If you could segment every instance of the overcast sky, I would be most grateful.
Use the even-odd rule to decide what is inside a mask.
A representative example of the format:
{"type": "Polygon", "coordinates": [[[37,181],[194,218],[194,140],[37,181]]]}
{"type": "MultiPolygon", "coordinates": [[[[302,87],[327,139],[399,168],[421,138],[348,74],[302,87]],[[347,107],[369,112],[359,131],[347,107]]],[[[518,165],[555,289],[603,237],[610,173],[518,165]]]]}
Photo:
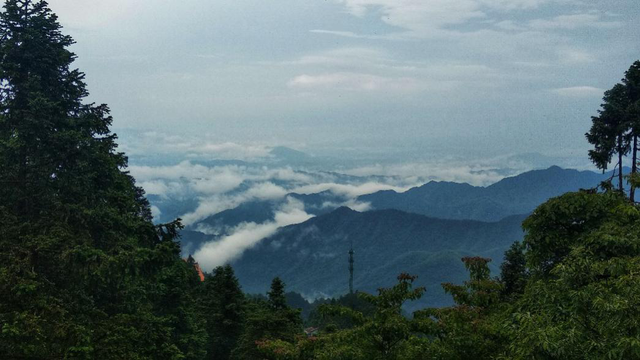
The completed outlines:
{"type": "Polygon", "coordinates": [[[618,81],[634,60],[640,59],[640,5],[637,0],[276,0],[268,1],[226,0],[50,0],[50,7],[58,14],[66,32],[76,39],[77,66],[86,73],[92,101],[108,103],[113,110],[115,130],[125,136],[153,130],[162,134],[200,136],[221,143],[288,145],[303,149],[328,148],[425,149],[459,148],[472,153],[486,148],[509,153],[536,151],[552,155],[586,155],[584,135],[605,91],[618,81]]]}

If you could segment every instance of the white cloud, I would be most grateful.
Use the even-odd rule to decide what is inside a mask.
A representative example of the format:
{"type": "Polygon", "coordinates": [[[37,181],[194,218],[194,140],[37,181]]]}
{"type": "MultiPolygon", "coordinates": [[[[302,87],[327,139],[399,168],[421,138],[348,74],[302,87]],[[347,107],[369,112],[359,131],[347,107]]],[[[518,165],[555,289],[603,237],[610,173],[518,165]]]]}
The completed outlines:
{"type": "Polygon", "coordinates": [[[533,9],[538,7],[553,0],[479,0],[479,4],[480,3],[492,9],[501,11],[524,10],[533,9]]]}
{"type": "Polygon", "coordinates": [[[295,188],[291,191],[294,193],[301,194],[312,194],[325,191],[329,191],[336,195],[344,196],[350,198],[354,198],[363,195],[372,193],[383,190],[394,190],[400,192],[405,191],[411,187],[403,187],[386,184],[371,182],[367,182],[367,183],[355,185],[349,184],[325,183],[307,185],[295,188]]]}
{"type": "Polygon", "coordinates": [[[161,210],[156,206],[152,205],[150,208],[153,218],[158,219],[161,214],[161,210]]]}
{"type": "Polygon", "coordinates": [[[209,143],[198,146],[194,146],[190,150],[198,154],[204,155],[211,154],[217,155],[217,158],[226,159],[250,159],[269,156],[269,148],[259,145],[244,145],[231,142],[226,142],[224,143],[209,143]]]}
{"type": "Polygon", "coordinates": [[[193,181],[191,185],[193,189],[199,193],[207,195],[212,194],[224,193],[235,189],[243,183],[244,177],[238,173],[230,171],[226,171],[218,174],[214,174],[204,179],[197,179],[193,181]]]}
{"type": "Polygon", "coordinates": [[[414,36],[428,36],[433,35],[448,25],[463,23],[471,19],[484,17],[485,15],[480,9],[480,5],[477,1],[469,0],[433,0],[420,2],[411,0],[342,0],[349,12],[356,16],[362,17],[373,9],[381,14],[381,20],[393,26],[408,30],[414,36]]]}
{"type": "Polygon", "coordinates": [[[266,183],[261,183],[254,186],[244,193],[244,195],[252,199],[263,200],[272,200],[282,198],[288,193],[285,189],[279,186],[269,182],[264,182],[266,183]]]}
{"type": "Polygon", "coordinates": [[[367,202],[361,202],[354,200],[350,200],[341,205],[346,206],[350,208],[355,211],[362,212],[368,211],[371,210],[371,203],[367,202]]]}
{"type": "Polygon", "coordinates": [[[213,215],[222,211],[234,208],[248,201],[263,200],[277,200],[285,197],[288,191],[281,187],[269,182],[265,182],[254,185],[246,191],[241,193],[228,195],[229,194],[218,194],[207,197],[201,197],[198,207],[193,211],[181,216],[185,225],[190,225],[202,220],[209,216],[213,215]]]}
{"type": "MultiPolygon", "coordinates": [[[[488,165],[469,165],[452,160],[448,161],[444,160],[441,162],[432,162],[410,163],[387,165],[378,164],[359,167],[343,171],[343,173],[356,176],[398,176],[408,181],[413,181],[415,185],[420,185],[425,182],[430,180],[460,182],[478,186],[485,186],[496,182],[504,178],[504,175],[494,171],[495,167],[488,165]]],[[[400,192],[405,191],[402,189],[391,189],[400,192]]]]}
{"type": "Polygon", "coordinates": [[[332,30],[314,29],[309,31],[312,33],[321,34],[325,34],[337,36],[350,38],[367,39],[393,39],[396,37],[390,36],[368,35],[359,34],[349,31],[338,31],[332,30]]]}
{"type": "MultiPolygon", "coordinates": [[[[230,191],[238,187],[246,178],[248,172],[246,168],[234,165],[214,167],[209,167],[197,164],[193,164],[188,161],[184,161],[178,164],[167,166],[131,166],[129,170],[136,180],[141,182],[142,187],[149,193],[153,194],[164,195],[170,190],[167,180],[180,181],[187,182],[191,189],[202,194],[222,193],[230,191]]],[[[172,190],[176,190],[176,185],[172,190]]]]}
{"type": "Polygon", "coordinates": [[[220,142],[210,138],[206,134],[195,136],[172,135],[155,131],[147,131],[136,135],[134,139],[125,139],[127,143],[126,152],[131,155],[143,155],[151,153],[157,154],[186,155],[197,158],[224,160],[254,160],[270,156],[271,147],[262,144],[252,143],[220,142]]]}
{"type": "Polygon", "coordinates": [[[153,180],[151,181],[144,181],[137,185],[141,186],[145,190],[146,194],[153,195],[167,196],[169,194],[170,190],[169,186],[165,182],[161,180],[153,180]]]}
{"type": "Polygon", "coordinates": [[[623,26],[624,23],[617,21],[610,21],[602,20],[602,18],[599,14],[587,13],[581,14],[562,15],[549,19],[537,19],[529,21],[529,27],[536,29],[560,29],[571,30],[588,27],[604,29],[609,28],[617,28],[623,26]]]}
{"type": "Polygon", "coordinates": [[[306,74],[297,76],[289,81],[288,85],[293,88],[308,89],[337,89],[355,91],[359,90],[364,91],[396,90],[405,91],[409,91],[418,89],[422,87],[421,83],[416,79],[408,77],[404,77],[394,78],[368,74],[350,73],[327,73],[318,75],[308,75],[306,74]]]}
{"type": "Polygon", "coordinates": [[[304,173],[295,171],[290,166],[285,168],[269,169],[265,170],[266,174],[265,175],[266,179],[274,179],[278,180],[298,182],[305,183],[313,182],[314,178],[309,174],[304,173]]]}
{"type": "Polygon", "coordinates": [[[565,97],[581,98],[588,97],[598,97],[603,95],[604,90],[599,88],[588,86],[577,86],[573,87],[559,88],[551,90],[555,94],[565,97]]]}
{"type": "MultiPolygon", "coordinates": [[[[520,10],[527,10],[536,8],[543,4],[553,1],[566,1],[564,0],[426,0],[422,1],[408,0],[338,0],[338,2],[344,4],[349,12],[354,15],[360,17],[374,11],[381,14],[380,19],[390,25],[407,30],[406,35],[412,37],[429,37],[449,34],[453,31],[448,28],[453,25],[463,24],[472,20],[486,18],[488,13],[492,11],[506,12],[520,10]]],[[[351,37],[359,37],[360,35],[347,32],[332,32],[326,30],[322,32],[351,37]]]]}
{"type": "MultiPolygon", "coordinates": [[[[289,80],[288,86],[299,92],[312,92],[316,94],[322,91],[329,96],[346,92],[353,94],[395,94],[404,95],[423,94],[425,101],[433,101],[436,96],[446,97],[449,101],[462,99],[463,94],[471,94],[475,98],[479,89],[496,89],[512,80],[513,76],[487,65],[467,62],[443,61],[416,61],[403,59],[380,49],[357,47],[353,48],[340,48],[304,55],[295,60],[280,63],[289,67],[293,65],[305,69],[314,69],[315,73],[305,73],[289,80]],[[455,92],[455,97],[447,96],[450,92],[455,92]],[[326,72],[317,72],[323,68],[326,72]]],[[[518,73],[515,78],[525,76],[518,73]]]]}
{"type": "Polygon", "coordinates": [[[218,266],[223,265],[241,256],[244,251],[253,247],[263,239],[272,235],[281,227],[304,222],[312,217],[304,211],[304,206],[301,202],[288,197],[288,201],[276,212],[274,221],[261,224],[251,223],[244,223],[236,227],[230,235],[226,236],[219,240],[204,244],[194,255],[194,257],[204,269],[209,271],[218,266]]]}

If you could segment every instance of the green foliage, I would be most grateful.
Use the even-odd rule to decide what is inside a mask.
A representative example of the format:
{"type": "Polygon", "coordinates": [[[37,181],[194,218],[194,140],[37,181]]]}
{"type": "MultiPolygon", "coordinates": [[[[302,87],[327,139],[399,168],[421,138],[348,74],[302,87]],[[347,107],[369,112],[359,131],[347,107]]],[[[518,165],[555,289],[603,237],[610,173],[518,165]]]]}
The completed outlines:
{"type": "Polygon", "coordinates": [[[206,320],[206,328],[208,336],[207,347],[207,357],[215,359],[229,359],[232,351],[237,345],[238,340],[243,330],[246,299],[230,265],[215,268],[212,276],[206,276],[200,299],[200,306],[202,315],[206,320]]]}
{"type": "Polygon", "coordinates": [[[491,278],[488,264],[490,259],[475,257],[462,258],[470,277],[463,285],[443,284],[446,292],[453,296],[455,306],[420,310],[414,313],[412,318],[403,316],[401,308],[404,301],[419,298],[424,289],[412,289],[413,277],[402,275],[397,286],[379,290],[379,296],[359,294],[375,308],[369,316],[345,306],[325,305],[320,307],[322,313],[350,319],[351,326],[343,328],[328,327],[317,337],[299,338],[294,341],[264,341],[260,345],[264,358],[273,359],[485,359],[640,359],[640,254],[640,209],[618,192],[597,193],[592,191],[564,194],[540,206],[524,223],[527,233],[523,243],[515,243],[505,256],[500,280],[491,278]]]}
{"type": "MultiPolygon", "coordinates": [[[[67,49],[74,41],[64,34],[45,1],[7,0],[0,18],[0,206],[0,358],[107,359],[385,359],[640,359],[640,209],[619,191],[582,191],[557,197],[538,207],[523,225],[527,235],[506,252],[500,280],[491,279],[487,257],[462,258],[470,276],[462,285],[442,284],[444,290],[454,298],[455,306],[417,311],[411,318],[402,313],[407,301],[420,300],[426,289],[413,287],[416,277],[403,273],[394,287],[379,289],[377,295],[357,293],[320,306],[315,316],[323,331],[320,336],[304,337],[300,312],[288,307],[283,280],[274,278],[267,298],[246,299],[230,266],[220,267],[201,284],[191,259],[182,262],[177,236],[181,220],[154,226],[147,199],[126,171],[127,158],[116,150],[116,136],[109,131],[112,120],[107,105],[85,104],[84,74],[70,67],[76,56],[67,49]]],[[[636,168],[637,137],[640,133],[640,62],[635,62],[621,83],[610,89],[587,137],[594,147],[589,156],[599,168],[605,169],[617,153],[621,188],[622,156],[631,150],[635,164],[629,180],[633,189],[639,182],[636,168]]]]}
{"type": "Polygon", "coordinates": [[[358,296],[373,306],[373,312],[368,316],[349,307],[332,305],[321,305],[320,312],[326,315],[350,319],[354,326],[340,331],[326,333],[320,337],[300,338],[294,343],[281,341],[277,342],[269,341],[261,344],[261,348],[270,358],[279,359],[405,359],[411,348],[410,343],[415,340],[414,333],[419,330],[419,321],[406,318],[402,313],[402,305],[409,300],[416,300],[421,297],[424,292],[424,288],[412,288],[415,277],[402,273],[398,278],[398,284],[391,288],[379,289],[377,296],[358,292],[358,296]]]}
{"type": "Polygon", "coordinates": [[[527,264],[535,276],[546,276],[551,270],[556,265],[562,260],[581,239],[584,234],[598,228],[605,222],[611,219],[614,215],[613,209],[623,205],[627,202],[623,197],[611,191],[595,197],[593,193],[586,191],[571,193],[552,199],[538,207],[531,216],[524,221],[523,227],[527,233],[525,240],[527,264]]]}
{"type": "Polygon", "coordinates": [[[341,316],[335,312],[321,311],[323,308],[327,308],[341,307],[350,309],[356,312],[362,313],[366,317],[372,316],[375,310],[375,306],[366,300],[356,292],[352,294],[348,293],[336,299],[331,299],[320,304],[312,311],[309,317],[309,326],[317,327],[326,332],[333,332],[340,329],[353,328],[355,325],[350,316],[341,316]]]}
{"type": "MultiPolygon", "coordinates": [[[[509,353],[510,358],[615,359],[640,358],[640,280],[637,275],[640,270],[640,211],[636,206],[623,200],[619,194],[568,194],[546,205],[546,212],[533,214],[531,221],[546,226],[530,228],[531,233],[524,241],[530,251],[547,254],[553,251],[559,251],[552,266],[544,276],[537,276],[529,282],[522,298],[517,302],[509,325],[512,330],[509,353]],[[551,234],[565,233],[570,240],[564,242],[561,248],[550,242],[534,241],[551,234]],[[591,211],[593,218],[581,224],[567,223],[567,219],[585,219],[584,214],[591,211]],[[563,214],[562,221],[548,215],[563,214]],[[567,234],[566,227],[572,225],[576,226],[567,234]],[[575,206],[578,200],[582,206],[575,206]]],[[[531,267],[539,266],[538,257],[530,257],[531,267]]]]}
{"type": "Polygon", "coordinates": [[[594,145],[594,149],[589,151],[589,156],[595,165],[601,169],[606,169],[611,161],[613,155],[618,154],[622,156],[626,155],[629,151],[629,142],[630,138],[628,132],[630,124],[628,120],[627,109],[629,105],[625,86],[621,84],[616,84],[613,88],[605,92],[602,107],[599,111],[599,115],[592,118],[593,124],[591,129],[586,135],[589,142],[594,145]]]}
{"type": "Polygon", "coordinates": [[[500,310],[501,294],[503,287],[501,283],[491,278],[488,265],[490,259],[475,257],[467,257],[462,259],[470,274],[470,279],[462,285],[442,284],[446,291],[453,296],[456,306],[434,309],[428,309],[416,312],[415,317],[422,320],[427,333],[432,340],[422,344],[414,358],[447,359],[490,359],[499,354],[504,343],[504,337],[496,323],[495,316],[500,310]]]}
{"type": "Polygon", "coordinates": [[[257,298],[250,301],[247,305],[245,325],[237,347],[232,354],[232,359],[245,359],[250,360],[264,358],[264,349],[261,348],[272,341],[280,341],[291,343],[302,333],[302,321],[300,315],[300,311],[292,309],[286,304],[285,293],[285,285],[279,278],[275,278],[272,283],[271,289],[268,294],[268,301],[257,298]]]}
{"type": "MultiPolygon", "coordinates": [[[[640,89],[640,61],[636,61],[625,74],[622,82],[617,84],[611,89],[605,92],[602,105],[597,116],[592,117],[592,127],[586,135],[587,139],[595,147],[588,152],[592,162],[599,168],[605,170],[611,162],[613,155],[617,154],[618,180],[618,191],[623,192],[623,157],[631,152],[631,172],[633,177],[638,171],[637,163],[638,139],[640,135],[640,89]]],[[[630,182],[630,198],[634,201],[636,182],[630,182]]]]}
{"type": "Polygon", "coordinates": [[[510,297],[520,295],[524,290],[528,276],[526,265],[526,256],[524,252],[525,248],[524,244],[520,242],[515,242],[505,253],[504,260],[500,267],[501,271],[500,279],[503,286],[503,296],[510,297]]]}
{"type": "Polygon", "coordinates": [[[202,357],[205,334],[193,306],[196,272],[179,258],[179,245],[174,241],[180,221],[157,227],[153,225],[148,204],[142,191],[124,170],[128,159],[116,150],[116,136],[108,130],[112,120],[107,106],[82,103],[87,94],[83,73],[70,67],[76,56],[67,49],[74,41],[63,34],[55,16],[44,1],[7,0],[0,18],[1,37],[0,42],[0,170],[0,358],[149,358],[194,359],[202,357]]]}
{"type": "Polygon", "coordinates": [[[283,281],[278,277],[277,277],[272,280],[270,291],[267,293],[268,297],[268,302],[271,307],[276,310],[285,309],[287,308],[287,304],[285,294],[285,286],[283,281]]]}

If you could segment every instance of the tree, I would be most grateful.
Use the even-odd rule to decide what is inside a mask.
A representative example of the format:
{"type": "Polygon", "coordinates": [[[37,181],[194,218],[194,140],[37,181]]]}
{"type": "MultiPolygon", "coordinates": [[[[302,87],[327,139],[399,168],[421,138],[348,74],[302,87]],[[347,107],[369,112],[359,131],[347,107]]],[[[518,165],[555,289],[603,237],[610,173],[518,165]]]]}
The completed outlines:
{"type": "MultiPolygon", "coordinates": [[[[320,311],[323,306],[318,306],[311,311],[309,318],[309,325],[320,329],[326,332],[333,332],[337,330],[353,328],[356,325],[350,317],[324,311],[320,311]]],[[[319,305],[327,305],[330,307],[344,307],[360,313],[366,317],[372,316],[375,310],[375,306],[359,295],[358,291],[353,293],[348,293],[336,299],[324,300],[316,300],[314,304],[321,302],[319,305]]]]}
{"type": "Polygon", "coordinates": [[[285,291],[285,285],[280,278],[275,278],[272,282],[267,301],[258,298],[248,303],[246,314],[246,319],[245,326],[238,345],[232,354],[232,358],[252,360],[265,357],[261,346],[271,341],[282,341],[288,343],[293,343],[297,336],[302,333],[302,322],[299,310],[292,309],[286,304],[285,291]]]}
{"type": "Polygon", "coordinates": [[[193,304],[191,282],[196,272],[179,258],[179,245],[174,241],[181,226],[179,221],[157,226],[151,222],[151,213],[143,192],[126,172],[127,158],[116,150],[116,136],[108,130],[112,121],[107,105],[84,104],[83,100],[88,95],[83,72],[70,68],[76,56],[67,49],[74,41],[61,32],[61,27],[45,1],[7,0],[0,18],[0,224],[0,358],[199,358],[203,353],[204,334],[193,304]]]}
{"type": "MultiPolygon", "coordinates": [[[[602,105],[598,116],[592,117],[593,124],[586,136],[589,142],[594,145],[594,149],[589,151],[589,155],[594,164],[601,169],[606,170],[614,155],[617,155],[618,183],[618,190],[623,192],[623,159],[630,151],[632,160],[630,177],[637,176],[638,170],[637,162],[638,138],[640,131],[640,61],[636,61],[625,73],[622,83],[617,84],[611,89],[605,92],[602,105]]],[[[629,198],[635,202],[635,186],[630,182],[629,198]]]]}
{"type": "Polygon", "coordinates": [[[625,197],[609,192],[597,197],[591,191],[579,191],[551,199],[537,208],[522,224],[526,234],[523,242],[526,250],[527,267],[534,278],[544,278],[548,277],[552,269],[563,260],[580,241],[582,235],[600,227],[604,223],[610,220],[613,215],[611,210],[626,204],[625,197]]]}
{"type": "Polygon", "coordinates": [[[290,341],[266,341],[259,346],[269,358],[278,359],[339,359],[368,360],[383,359],[387,360],[400,359],[406,359],[413,345],[412,342],[417,341],[414,333],[419,332],[420,322],[406,317],[402,314],[402,306],[406,301],[419,299],[424,292],[424,288],[412,288],[416,277],[406,274],[401,274],[398,278],[398,283],[394,287],[378,290],[378,295],[373,295],[360,292],[356,295],[370,304],[373,309],[369,315],[345,306],[323,304],[318,311],[332,317],[350,318],[353,327],[326,333],[319,337],[299,338],[294,342],[290,341]]]}
{"type": "Polygon", "coordinates": [[[268,301],[271,307],[276,310],[286,309],[287,307],[286,299],[285,294],[285,285],[283,281],[278,277],[277,277],[272,280],[270,291],[266,294],[268,294],[268,301]]]}
{"type": "Polygon", "coordinates": [[[231,266],[227,265],[215,269],[213,275],[206,277],[201,298],[201,312],[207,323],[206,328],[208,336],[207,349],[207,357],[213,359],[229,359],[232,351],[236,346],[243,329],[245,312],[245,297],[242,292],[238,281],[231,266]]]}
{"type": "Polygon", "coordinates": [[[628,112],[629,103],[625,86],[621,84],[617,84],[610,90],[606,91],[603,100],[602,108],[599,112],[599,115],[592,118],[593,125],[590,130],[586,135],[589,142],[594,145],[594,149],[589,151],[589,157],[598,168],[606,170],[612,159],[613,155],[617,155],[618,181],[618,188],[621,193],[624,189],[623,180],[623,158],[630,150],[630,139],[631,135],[629,131],[630,127],[628,112]]]}
{"type": "MultiPolygon", "coordinates": [[[[622,81],[626,89],[626,93],[628,101],[628,106],[627,110],[630,124],[631,124],[631,133],[633,140],[632,151],[632,172],[631,176],[636,176],[638,172],[638,161],[637,157],[638,147],[638,136],[640,136],[640,61],[636,61],[625,74],[625,76],[622,81]]],[[[635,201],[635,187],[632,182],[631,186],[630,195],[631,201],[635,201]]]]}
{"type": "Polygon", "coordinates": [[[500,267],[501,271],[500,279],[503,286],[503,295],[507,297],[522,294],[528,276],[526,267],[525,246],[520,242],[515,242],[505,253],[504,260],[500,267]]]}
{"type": "Polygon", "coordinates": [[[540,267],[541,260],[550,269],[543,273],[538,273],[530,279],[523,294],[515,304],[504,327],[511,330],[508,351],[505,358],[530,359],[623,359],[640,358],[640,279],[637,275],[640,271],[640,209],[617,193],[570,193],[542,205],[544,211],[536,210],[528,221],[528,233],[524,241],[527,248],[527,266],[535,269],[540,267]],[[555,259],[551,263],[544,259],[555,259]]]}
{"type": "Polygon", "coordinates": [[[424,323],[425,332],[432,340],[424,343],[414,351],[413,359],[466,359],[470,360],[494,358],[501,353],[506,342],[500,326],[493,320],[501,315],[502,284],[491,277],[488,265],[491,259],[476,257],[466,257],[462,259],[469,273],[470,279],[461,285],[446,283],[442,285],[446,292],[453,296],[455,306],[417,311],[414,316],[424,323]]]}

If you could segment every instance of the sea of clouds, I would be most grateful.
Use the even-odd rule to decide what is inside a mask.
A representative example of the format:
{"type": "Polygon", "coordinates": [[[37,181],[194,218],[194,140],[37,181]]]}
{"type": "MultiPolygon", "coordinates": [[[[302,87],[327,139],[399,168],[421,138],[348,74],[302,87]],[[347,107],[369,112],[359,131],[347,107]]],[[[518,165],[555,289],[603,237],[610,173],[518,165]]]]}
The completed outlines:
{"type": "Polygon", "coordinates": [[[183,144],[181,139],[173,139],[170,143],[173,150],[183,147],[182,158],[170,164],[158,165],[158,161],[138,162],[128,168],[139,185],[145,190],[152,206],[155,222],[167,222],[179,217],[189,230],[195,230],[212,235],[211,240],[197,249],[188,249],[207,270],[238,258],[242,252],[275,233],[281,227],[303,222],[314,216],[303,203],[289,194],[305,195],[323,193],[330,195],[330,200],[321,205],[328,209],[346,206],[358,211],[372,210],[369,203],[358,201],[359,196],[386,190],[402,192],[430,181],[449,181],[481,186],[487,186],[509,176],[546,166],[545,162],[557,161],[538,156],[505,156],[480,161],[461,158],[441,158],[409,162],[395,161],[382,162],[329,160],[318,158],[318,166],[308,162],[303,164],[275,158],[268,146],[251,144],[246,146],[230,143],[183,144]],[[272,220],[261,223],[247,221],[235,224],[222,233],[201,222],[214,215],[253,202],[270,202],[274,203],[272,220]],[[238,159],[233,159],[233,152],[238,153],[238,159]]]}

